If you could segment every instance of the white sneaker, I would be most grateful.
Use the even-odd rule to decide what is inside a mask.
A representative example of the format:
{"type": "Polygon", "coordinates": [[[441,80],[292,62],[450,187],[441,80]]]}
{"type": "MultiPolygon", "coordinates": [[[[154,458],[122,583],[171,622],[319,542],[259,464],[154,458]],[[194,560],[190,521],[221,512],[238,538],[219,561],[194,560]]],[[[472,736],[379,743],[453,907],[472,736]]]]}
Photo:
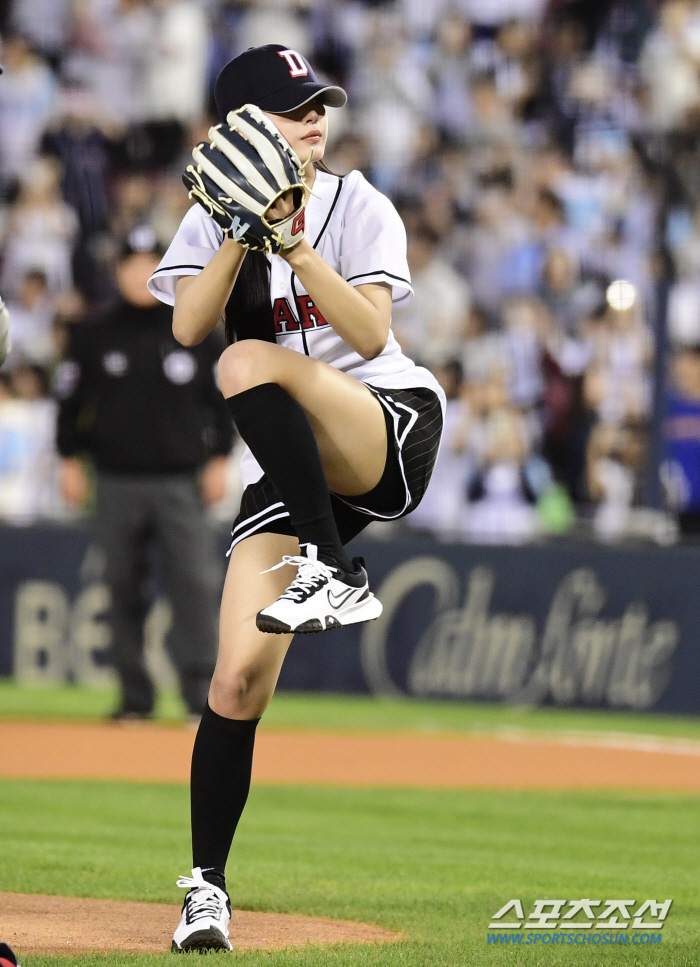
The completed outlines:
{"type": "Polygon", "coordinates": [[[298,567],[297,576],[283,594],[270,606],[260,611],[256,619],[257,629],[269,633],[306,633],[322,631],[376,619],[382,612],[382,605],[369,590],[368,577],[360,558],[354,560],[357,570],[355,574],[347,574],[318,560],[316,545],[303,545],[307,556],[284,555],[283,561],[268,570],[274,570],[287,564],[298,567]]]}
{"type": "Polygon", "coordinates": [[[197,952],[208,950],[232,950],[228,928],[231,916],[231,905],[227,893],[203,879],[201,868],[194,868],[191,877],[182,876],[177,879],[177,887],[189,889],[183,904],[181,919],[173,938],[170,952],[179,953],[192,951],[197,952]]]}

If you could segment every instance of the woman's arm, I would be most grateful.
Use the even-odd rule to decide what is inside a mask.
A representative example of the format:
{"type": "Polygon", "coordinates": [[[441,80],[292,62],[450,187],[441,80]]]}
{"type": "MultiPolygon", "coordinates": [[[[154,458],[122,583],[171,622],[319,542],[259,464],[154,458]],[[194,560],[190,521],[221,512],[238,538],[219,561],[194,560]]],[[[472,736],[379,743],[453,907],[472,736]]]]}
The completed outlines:
{"type": "Polygon", "coordinates": [[[338,335],[360,355],[367,360],[375,358],[382,352],[388,339],[391,317],[392,300],[390,287],[383,283],[373,283],[354,287],[344,280],[312,247],[306,239],[290,250],[280,253],[290,265],[322,314],[338,335]]]}
{"type": "Polygon", "coordinates": [[[197,345],[212,331],[223,314],[245,256],[246,250],[233,240],[226,237],[221,246],[210,261],[198,275],[181,277],[176,284],[172,329],[175,339],[184,346],[191,347],[197,345]]]}

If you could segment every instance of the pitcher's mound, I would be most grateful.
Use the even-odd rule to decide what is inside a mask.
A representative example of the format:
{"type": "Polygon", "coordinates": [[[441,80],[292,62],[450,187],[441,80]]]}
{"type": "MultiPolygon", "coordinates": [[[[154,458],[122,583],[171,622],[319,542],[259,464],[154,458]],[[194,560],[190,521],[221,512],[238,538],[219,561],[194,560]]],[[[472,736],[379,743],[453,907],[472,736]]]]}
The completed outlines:
{"type": "MultiPolygon", "coordinates": [[[[72,954],[90,951],[119,951],[141,953],[164,953],[169,951],[173,932],[179,920],[180,907],[176,905],[5,893],[0,892],[0,940],[10,944],[21,959],[23,954],[72,954]]],[[[229,932],[235,949],[273,949],[311,944],[391,942],[402,938],[399,934],[364,924],[284,914],[250,912],[234,910],[229,932]]]]}

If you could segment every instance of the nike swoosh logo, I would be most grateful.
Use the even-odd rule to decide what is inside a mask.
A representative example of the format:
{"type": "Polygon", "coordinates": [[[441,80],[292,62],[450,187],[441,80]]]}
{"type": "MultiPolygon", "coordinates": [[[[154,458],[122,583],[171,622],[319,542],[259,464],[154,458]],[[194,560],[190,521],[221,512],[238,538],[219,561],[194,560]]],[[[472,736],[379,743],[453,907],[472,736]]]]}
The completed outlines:
{"type": "Polygon", "coordinates": [[[329,590],[328,597],[332,607],[337,610],[349,599],[352,594],[361,589],[351,588],[339,596],[335,596],[332,591],[329,590]]]}

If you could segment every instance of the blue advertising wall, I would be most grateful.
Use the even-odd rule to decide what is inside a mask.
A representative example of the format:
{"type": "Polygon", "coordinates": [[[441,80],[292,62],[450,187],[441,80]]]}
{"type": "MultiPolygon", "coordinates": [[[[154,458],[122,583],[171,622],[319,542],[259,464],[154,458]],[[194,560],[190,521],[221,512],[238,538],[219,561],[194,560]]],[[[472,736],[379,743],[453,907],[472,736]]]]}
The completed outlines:
{"type": "MultiPolygon", "coordinates": [[[[427,540],[408,539],[386,543],[357,540],[352,551],[366,557],[374,589],[385,607],[381,619],[366,625],[294,639],[279,682],[282,688],[515,702],[700,713],[700,609],[698,605],[700,547],[618,548],[566,542],[516,548],[437,544],[427,540]]],[[[95,681],[104,675],[109,636],[107,620],[108,595],[100,580],[99,555],[86,528],[41,527],[0,529],[0,675],[15,674],[24,680],[63,679],[95,681]]],[[[167,648],[167,622],[160,625],[167,648]]]]}

